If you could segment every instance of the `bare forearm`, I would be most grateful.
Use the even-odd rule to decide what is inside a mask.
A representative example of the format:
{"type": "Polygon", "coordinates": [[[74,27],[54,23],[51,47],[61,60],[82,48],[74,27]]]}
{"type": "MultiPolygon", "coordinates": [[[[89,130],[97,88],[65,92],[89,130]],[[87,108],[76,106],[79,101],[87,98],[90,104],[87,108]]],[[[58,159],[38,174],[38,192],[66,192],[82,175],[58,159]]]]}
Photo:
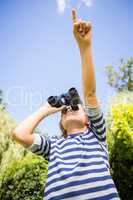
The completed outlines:
{"type": "Polygon", "coordinates": [[[80,48],[81,61],[82,65],[82,73],[83,87],[84,95],[87,96],[94,96],[96,93],[96,85],[95,72],[93,59],[92,50],[92,46],[89,46],[85,48],[80,48]]]}
{"type": "Polygon", "coordinates": [[[25,146],[28,146],[32,144],[34,140],[34,135],[33,133],[35,128],[43,118],[52,114],[56,112],[61,111],[64,107],[65,106],[58,107],[60,108],[52,107],[47,101],[44,105],[37,110],[37,111],[33,113],[24,120],[12,131],[11,135],[12,139],[16,140],[19,143],[25,146]]]}
{"type": "Polygon", "coordinates": [[[48,115],[48,111],[46,107],[44,106],[42,107],[41,107],[36,111],[29,116],[24,120],[14,129],[13,133],[18,134],[26,134],[26,135],[34,133],[33,132],[33,131],[35,128],[40,122],[40,121],[48,115]]]}
{"type": "Polygon", "coordinates": [[[90,44],[90,46],[83,48],[80,47],[80,51],[82,67],[82,74],[83,88],[85,104],[90,106],[92,107],[99,106],[99,102],[96,96],[96,83],[95,72],[93,58],[92,46],[90,44]]]}

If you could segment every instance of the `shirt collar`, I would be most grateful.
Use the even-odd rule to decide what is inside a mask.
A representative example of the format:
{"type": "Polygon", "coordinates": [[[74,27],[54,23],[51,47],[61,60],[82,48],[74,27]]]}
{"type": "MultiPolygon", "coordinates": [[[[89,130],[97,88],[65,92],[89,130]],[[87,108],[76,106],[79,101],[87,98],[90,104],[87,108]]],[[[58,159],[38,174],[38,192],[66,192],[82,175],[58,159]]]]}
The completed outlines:
{"type": "Polygon", "coordinates": [[[82,134],[86,134],[89,130],[89,129],[88,127],[85,131],[81,131],[74,133],[69,133],[69,136],[68,134],[67,138],[71,138],[82,134]]]}

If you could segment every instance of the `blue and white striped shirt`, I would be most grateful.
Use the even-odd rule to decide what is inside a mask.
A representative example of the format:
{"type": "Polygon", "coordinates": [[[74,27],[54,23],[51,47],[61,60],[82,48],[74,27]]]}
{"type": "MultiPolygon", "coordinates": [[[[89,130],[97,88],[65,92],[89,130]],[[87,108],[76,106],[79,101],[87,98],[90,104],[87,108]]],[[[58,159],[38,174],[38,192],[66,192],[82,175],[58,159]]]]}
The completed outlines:
{"type": "Polygon", "coordinates": [[[110,172],[109,167],[108,153],[106,141],[106,130],[105,121],[101,107],[94,108],[90,108],[86,106],[85,110],[89,118],[90,125],[87,130],[83,132],[79,132],[72,134],[65,138],[58,136],[52,136],[48,138],[42,135],[36,134],[34,132],[34,143],[27,148],[34,153],[42,156],[49,161],[48,169],[48,173],[45,187],[44,196],[44,200],[109,200],[120,200],[119,196],[110,172]]]}

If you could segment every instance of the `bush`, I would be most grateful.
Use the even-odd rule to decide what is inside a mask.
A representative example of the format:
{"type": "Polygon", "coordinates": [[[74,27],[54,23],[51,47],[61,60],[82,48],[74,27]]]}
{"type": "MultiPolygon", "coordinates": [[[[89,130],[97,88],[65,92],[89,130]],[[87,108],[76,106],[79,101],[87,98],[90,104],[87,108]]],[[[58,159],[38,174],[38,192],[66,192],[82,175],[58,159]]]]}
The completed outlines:
{"type": "MultiPolygon", "coordinates": [[[[43,158],[39,156],[37,156],[29,151],[21,145],[13,140],[10,135],[12,131],[16,126],[17,125],[15,121],[11,116],[6,109],[4,109],[0,104],[0,200],[36,200],[43,199],[43,195],[45,186],[45,181],[47,174],[47,161],[43,158]]],[[[39,129],[37,127],[33,132],[40,133],[39,129]]]]}
{"type": "Polygon", "coordinates": [[[47,174],[47,161],[44,160],[44,158],[35,155],[30,152],[29,154],[28,154],[21,160],[16,161],[11,164],[7,169],[7,170],[2,178],[2,182],[0,190],[0,199],[3,200],[42,200],[44,195],[45,181],[47,174]]]}
{"type": "Polygon", "coordinates": [[[125,102],[123,103],[121,98],[120,102],[122,103],[117,103],[112,106],[111,111],[108,118],[107,139],[108,140],[109,154],[110,159],[111,171],[114,181],[119,192],[120,196],[123,200],[133,200],[133,103],[129,102],[125,102]]]}

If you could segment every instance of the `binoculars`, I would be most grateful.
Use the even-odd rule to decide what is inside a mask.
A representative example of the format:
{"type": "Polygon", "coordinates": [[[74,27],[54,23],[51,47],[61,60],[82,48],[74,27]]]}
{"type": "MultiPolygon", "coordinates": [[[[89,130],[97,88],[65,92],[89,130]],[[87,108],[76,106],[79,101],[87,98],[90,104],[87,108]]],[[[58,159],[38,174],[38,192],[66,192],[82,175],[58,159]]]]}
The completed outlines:
{"type": "Polygon", "coordinates": [[[73,87],[69,89],[67,93],[64,93],[58,96],[52,96],[48,97],[47,102],[48,100],[48,102],[51,106],[59,108],[60,107],[64,105],[66,105],[65,109],[64,110],[64,114],[67,110],[68,105],[70,107],[71,105],[71,109],[74,110],[78,110],[79,108],[78,109],[78,104],[82,104],[82,102],[79,95],[77,90],[75,90],[77,89],[73,87]]]}

